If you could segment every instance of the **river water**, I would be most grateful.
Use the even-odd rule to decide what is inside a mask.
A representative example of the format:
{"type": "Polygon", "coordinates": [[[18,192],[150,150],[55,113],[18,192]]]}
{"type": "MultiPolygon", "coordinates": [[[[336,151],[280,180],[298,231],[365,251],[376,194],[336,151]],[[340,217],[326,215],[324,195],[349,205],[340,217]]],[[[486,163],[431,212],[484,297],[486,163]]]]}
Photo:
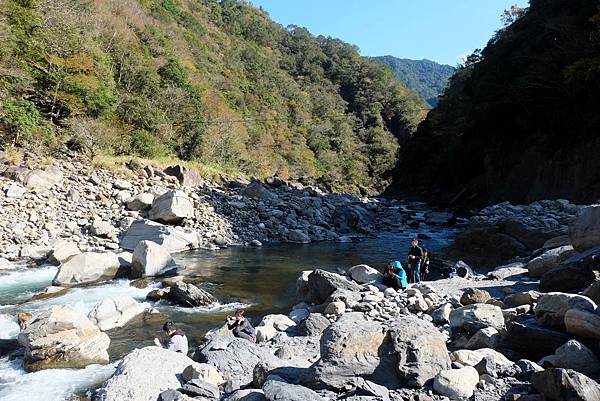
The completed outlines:
{"type": "MultiPolygon", "coordinates": [[[[111,375],[119,359],[134,348],[151,345],[154,337],[161,334],[161,326],[165,319],[172,320],[185,330],[192,346],[197,345],[206,331],[223,324],[226,316],[238,308],[247,308],[247,313],[255,322],[267,313],[287,313],[296,301],[294,296],[296,279],[301,271],[319,268],[333,271],[364,263],[380,269],[389,259],[404,258],[411,239],[416,236],[417,230],[406,230],[402,232],[383,233],[377,237],[342,243],[327,242],[303,245],[282,244],[255,248],[242,248],[234,247],[217,251],[197,251],[175,255],[181,274],[218,297],[219,304],[203,308],[183,308],[161,303],[146,302],[145,295],[158,285],[150,282],[143,289],[132,286],[130,280],[118,280],[87,287],[74,288],[61,297],[34,302],[28,302],[32,295],[42,290],[51,283],[58,268],[50,266],[37,268],[20,267],[17,271],[0,274],[0,339],[11,339],[17,336],[19,328],[13,317],[20,311],[33,312],[46,309],[51,305],[70,304],[87,314],[95,304],[108,297],[119,295],[130,295],[150,308],[154,308],[160,313],[146,314],[131,321],[124,327],[109,331],[111,364],[107,366],[92,365],[84,369],[65,369],[47,370],[28,374],[21,369],[21,359],[18,352],[0,358],[0,400],[56,401],[68,399],[75,394],[80,395],[97,386],[111,375]]],[[[448,245],[456,233],[454,229],[439,229],[423,226],[417,231],[433,239],[422,241],[422,245],[434,252],[448,245]]]]}

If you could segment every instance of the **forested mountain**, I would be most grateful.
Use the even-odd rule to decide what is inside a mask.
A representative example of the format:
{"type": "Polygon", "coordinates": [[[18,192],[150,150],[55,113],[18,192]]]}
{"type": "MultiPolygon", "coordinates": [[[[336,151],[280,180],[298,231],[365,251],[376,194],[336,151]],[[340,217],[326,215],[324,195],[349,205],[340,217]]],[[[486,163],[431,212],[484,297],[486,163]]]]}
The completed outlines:
{"type": "Polygon", "coordinates": [[[506,201],[524,202],[544,198],[568,198],[575,201],[594,201],[600,197],[600,27],[599,1],[583,0],[531,0],[528,12],[493,37],[483,51],[472,55],[464,67],[457,71],[436,109],[432,110],[408,144],[403,147],[397,181],[392,189],[430,195],[430,199],[442,202],[464,205],[506,201]]]}
{"type": "Polygon", "coordinates": [[[109,154],[151,157],[173,156],[258,176],[272,174],[319,179],[339,190],[375,192],[385,188],[397,158],[398,142],[413,131],[426,114],[424,104],[379,62],[359,56],[356,47],[336,39],[311,35],[307,30],[293,26],[286,28],[273,22],[265,12],[239,0],[0,0],[0,145],[37,149],[53,148],[71,137],[109,154]]]}
{"type": "Polygon", "coordinates": [[[438,96],[443,93],[448,83],[449,78],[454,74],[455,68],[448,65],[443,65],[427,59],[419,60],[414,60],[394,57],[386,54],[386,56],[373,57],[377,60],[381,61],[390,66],[395,77],[403,82],[410,88],[416,91],[431,107],[435,107],[438,103],[438,96]]]}

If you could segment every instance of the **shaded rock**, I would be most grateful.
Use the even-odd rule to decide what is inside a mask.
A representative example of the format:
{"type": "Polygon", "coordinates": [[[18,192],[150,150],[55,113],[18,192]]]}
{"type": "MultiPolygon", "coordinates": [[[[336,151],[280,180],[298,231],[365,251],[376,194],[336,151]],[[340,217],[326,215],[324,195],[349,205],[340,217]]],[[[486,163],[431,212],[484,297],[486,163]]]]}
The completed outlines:
{"type": "Polygon", "coordinates": [[[43,369],[64,368],[82,368],[91,364],[105,364],[109,362],[108,349],[110,342],[110,338],[99,330],[84,314],[70,306],[53,306],[48,310],[36,314],[22,324],[22,329],[18,337],[18,341],[25,349],[25,355],[23,361],[24,368],[29,372],[43,369]]]}
{"type": "Polygon", "coordinates": [[[495,305],[483,304],[474,304],[451,310],[449,318],[450,326],[453,328],[460,328],[473,333],[485,327],[493,327],[497,329],[501,329],[504,328],[504,318],[501,309],[495,305]]]}
{"type": "Polygon", "coordinates": [[[194,209],[189,197],[182,191],[177,190],[173,191],[169,191],[162,195],[154,199],[152,206],[147,216],[152,220],[164,223],[173,224],[181,224],[185,218],[186,219],[194,216],[194,209]]]}
{"type": "Polygon", "coordinates": [[[474,273],[472,269],[469,265],[462,261],[458,261],[454,266],[454,272],[455,270],[457,276],[464,278],[469,278],[474,276],[474,273]]]}
{"type": "Polygon", "coordinates": [[[105,331],[118,327],[124,326],[127,322],[145,311],[144,306],[131,297],[126,295],[116,296],[117,297],[108,298],[95,305],[88,315],[89,320],[96,325],[100,330],[105,331]]]}
{"type": "Polygon", "coordinates": [[[520,292],[508,295],[504,299],[505,306],[508,308],[524,305],[531,305],[535,303],[540,298],[542,294],[537,291],[528,291],[524,292],[520,292]]]}
{"type": "Polygon", "coordinates": [[[546,369],[545,371],[533,373],[531,380],[533,387],[550,401],[596,401],[600,399],[600,385],[595,381],[580,373],[566,369],[546,369]]]}
{"type": "Polygon", "coordinates": [[[595,303],[586,297],[578,295],[553,292],[540,297],[535,307],[535,314],[537,321],[544,325],[556,327],[563,327],[565,314],[570,309],[578,309],[590,311],[594,311],[596,307],[595,303]]]}
{"type": "Polygon", "coordinates": [[[216,302],[216,299],[209,293],[191,284],[187,284],[183,282],[176,282],[171,284],[168,296],[168,300],[179,305],[187,307],[191,307],[206,306],[216,302]]]}
{"type": "Polygon", "coordinates": [[[300,230],[290,230],[287,235],[288,242],[299,243],[310,243],[311,241],[310,237],[304,231],[300,230]]]}
{"type": "Polygon", "coordinates": [[[521,322],[513,322],[509,325],[507,333],[501,344],[501,347],[512,350],[529,359],[538,360],[547,355],[553,354],[556,349],[568,341],[572,337],[567,334],[544,327],[539,324],[533,319],[529,319],[521,322]]]}
{"type": "Polygon", "coordinates": [[[332,215],[333,224],[339,233],[345,234],[357,231],[360,232],[366,232],[368,231],[367,227],[371,224],[374,218],[374,214],[361,206],[357,205],[347,205],[349,206],[336,207],[332,215]]]}
{"type": "Polygon", "coordinates": [[[72,286],[82,284],[94,283],[103,279],[111,279],[117,276],[120,267],[119,258],[115,253],[110,252],[102,253],[86,252],[72,257],[66,262],[61,265],[53,281],[54,285],[61,286],[72,286]]]}
{"type": "Polygon", "coordinates": [[[442,370],[451,368],[444,336],[430,323],[411,315],[406,315],[392,324],[390,331],[393,347],[398,359],[397,365],[400,378],[404,386],[415,388],[420,388],[433,378],[442,370]]]}
{"type": "Polygon", "coordinates": [[[130,250],[134,250],[140,241],[148,240],[163,246],[166,250],[172,253],[195,249],[199,248],[199,237],[196,231],[185,228],[176,227],[172,227],[149,221],[138,220],[133,222],[127,231],[120,244],[123,249],[130,250]]]}
{"type": "Polygon", "coordinates": [[[156,400],[163,391],[180,387],[181,383],[178,377],[192,362],[190,358],[183,354],[152,346],[134,350],[123,358],[117,367],[114,375],[104,383],[97,393],[97,400],[108,401],[138,400],[143,401],[156,400]]]}
{"type": "Polygon", "coordinates": [[[131,276],[135,278],[162,275],[168,271],[176,268],[175,262],[167,249],[151,241],[146,240],[140,242],[136,247],[133,253],[131,267],[131,276]]]}
{"type": "Polygon", "coordinates": [[[367,265],[362,264],[351,267],[348,271],[348,274],[352,279],[360,284],[371,284],[382,283],[383,276],[379,271],[367,265]]]}
{"type": "Polygon", "coordinates": [[[199,379],[192,379],[183,385],[180,390],[183,394],[191,396],[196,398],[201,397],[208,400],[220,400],[220,392],[219,387],[215,385],[204,381],[199,379]]]}
{"type": "Polygon", "coordinates": [[[570,309],[565,314],[564,320],[567,332],[580,337],[600,340],[600,316],[596,313],[589,311],[577,309],[570,309]]]}
{"type": "Polygon", "coordinates": [[[596,304],[600,304],[600,280],[596,280],[586,288],[582,294],[582,295],[586,296],[596,303],[596,304]]]}
{"type": "Polygon", "coordinates": [[[555,355],[555,367],[575,370],[588,376],[596,376],[600,371],[600,362],[591,350],[576,340],[570,340],[556,350],[555,355]]]}
{"type": "Polygon", "coordinates": [[[569,239],[574,248],[580,251],[585,251],[592,248],[600,246],[600,205],[595,204],[581,208],[577,214],[577,215],[569,225],[569,232],[568,230],[569,239]]]}
{"type": "Polygon", "coordinates": [[[319,313],[310,313],[310,315],[303,321],[298,325],[298,330],[301,335],[308,336],[316,336],[320,337],[323,332],[330,324],[329,320],[319,313]]]}
{"type": "Polygon", "coordinates": [[[452,305],[449,303],[444,303],[444,304],[435,309],[431,314],[434,323],[441,325],[445,324],[449,322],[450,314],[452,310],[452,305]]]}
{"type": "Polygon", "coordinates": [[[434,390],[440,394],[448,397],[452,399],[465,399],[471,397],[479,380],[479,373],[472,367],[468,366],[460,369],[444,370],[437,374],[433,383],[434,390]]]}
{"type": "Polygon", "coordinates": [[[224,383],[225,380],[214,366],[208,364],[202,363],[198,363],[194,362],[183,370],[182,377],[187,382],[195,379],[199,379],[205,382],[218,386],[224,383]]]}
{"type": "Polygon", "coordinates": [[[229,395],[225,399],[225,401],[266,401],[263,390],[251,389],[246,390],[238,390],[229,395]]]}
{"type": "Polygon", "coordinates": [[[201,185],[203,182],[202,177],[195,171],[184,166],[180,165],[174,165],[166,168],[162,171],[167,175],[172,176],[176,178],[182,186],[195,187],[201,185]]]}
{"type": "Polygon", "coordinates": [[[275,200],[278,198],[277,195],[268,189],[260,182],[255,180],[253,181],[240,191],[240,195],[251,198],[265,200],[269,201],[270,200],[275,200]]]}
{"type": "Polygon", "coordinates": [[[574,292],[586,288],[595,281],[600,279],[600,248],[593,248],[581,254],[575,255],[565,260],[557,267],[547,272],[541,277],[539,285],[540,291],[545,292],[574,292]]]}
{"type": "Polygon", "coordinates": [[[484,348],[492,348],[492,349],[497,347],[501,339],[499,332],[495,328],[491,327],[487,327],[479,330],[470,338],[466,346],[466,348],[473,350],[484,348]]]}
{"type": "Polygon", "coordinates": [[[52,264],[59,265],[68,261],[72,257],[81,253],[81,252],[78,246],[75,242],[63,239],[58,239],[54,244],[50,253],[48,257],[48,261],[52,264]]]}
{"type": "Polygon", "coordinates": [[[329,296],[339,289],[344,289],[352,291],[359,292],[361,288],[358,284],[348,280],[343,276],[333,273],[318,269],[311,272],[308,278],[307,291],[304,301],[311,303],[321,304],[327,300],[329,296]]]}
{"type": "Polygon", "coordinates": [[[151,208],[155,197],[152,193],[141,193],[128,198],[125,202],[128,210],[135,211],[140,211],[147,210],[151,208]]]}
{"type": "Polygon", "coordinates": [[[430,212],[426,214],[425,220],[426,224],[444,226],[452,224],[455,220],[455,216],[449,212],[430,212]]]}
{"type": "Polygon", "coordinates": [[[288,315],[289,318],[297,324],[301,322],[309,316],[310,314],[309,310],[304,308],[299,308],[301,309],[295,309],[291,311],[288,315]]]}
{"type": "Polygon", "coordinates": [[[289,384],[285,382],[277,380],[268,380],[263,387],[264,396],[269,401],[305,401],[309,400],[314,401],[323,401],[325,400],[314,391],[302,386],[293,384],[289,384]]]}
{"type": "Polygon", "coordinates": [[[463,293],[459,302],[463,305],[470,305],[480,303],[485,303],[491,299],[491,295],[486,291],[481,289],[473,288],[467,288],[463,293]]]}
{"type": "Polygon", "coordinates": [[[533,259],[526,265],[530,276],[537,279],[547,272],[556,267],[564,260],[571,256],[575,253],[572,246],[564,246],[546,251],[541,255],[533,259]]]}
{"type": "Polygon", "coordinates": [[[159,394],[158,401],[191,401],[194,400],[190,397],[181,393],[178,391],[171,389],[163,391],[159,394]]]}

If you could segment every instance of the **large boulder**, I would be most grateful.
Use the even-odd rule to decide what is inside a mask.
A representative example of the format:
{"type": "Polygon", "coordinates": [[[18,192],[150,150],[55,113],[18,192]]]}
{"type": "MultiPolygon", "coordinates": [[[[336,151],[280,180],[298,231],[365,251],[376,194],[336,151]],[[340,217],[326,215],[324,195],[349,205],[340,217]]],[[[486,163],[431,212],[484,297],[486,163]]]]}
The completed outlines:
{"type": "Polygon", "coordinates": [[[70,306],[64,305],[52,307],[48,310],[35,314],[29,319],[22,323],[22,329],[18,337],[18,341],[25,349],[23,365],[27,371],[35,371],[43,369],[64,368],[81,368],[91,364],[106,364],[109,360],[108,349],[110,342],[110,338],[102,332],[81,312],[70,306]]]}
{"type": "Polygon", "coordinates": [[[336,228],[338,232],[344,234],[354,232],[368,233],[372,222],[374,218],[374,214],[363,207],[359,205],[350,205],[346,206],[336,207],[333,213],[332,220],[333,218],[333,224],[336,228]]]}
{"type": "Polygon", "coordinates": [[[450,312],[449,321],[452,328],[459,328],[474,333],[479,330],[486,327],[493,327],[497,329],[503,329],[505,324],[502,310],[497,306],[489,304],[472,304],[455,309],[450,312]]]}
{"type": "Polygon", "coordinates": [[[263,386],[264,397],[269,401],[323,401],[324,399],[312,390],[302,386],[293,384],[290,384],[280,380],[267,380],[263,386]]]}
{"type": "Polygon", "coordinates": [[[576,336],[591,339],[600,340],[600,315],[594,312],[578,309],[570,309],[565,314],[564,320],[567,332],[576,336]]]}
{"type": "Polygon", "coordinates": [[[320,337],[325,329],[330,325],[329,320],[320,313],[309,313],[311,314],[298,325],[298,331],[301,335],[305,336],[314,337],[320,337]]]}
{"type": "Polygon", "coordinates": [[[600,373],[600,362],[591,350],[577,340],[570,340],[556,350],[554,366],[560,368],[572,369],[588,376],[594,377],[600,373]]]}
{"type": "Polygon", "coordinates": [[[575,255],[565,260],[558,266],[542,275],[539,285],[540,291],[545,292],[575,292],[585,288],[595,281],[600,279],[600,247],[589,250],[583,253],[575,255]]]}
{"type": "Polygon", "coordinates": [[[61,286],[71,286],[92,283],[106,279],[111,279],[117,276],[119,272],[120,264],[119,257],[113,252],[100,253],[88,252],[73,256],[61,265],[53,281],[54,285],[61,286]]]}
{"type": "Polygon", "coordinates": [[[117,297],[108,298],[95,305],[88,315],[89,320],[96,325],[100,330],[105,331],[115,328],[124,326],[127,322],[145,311],[144,306],[131,297],[126,295],[116,296],[117,297]]]}
{"type": "Polygon", "coordinates": [[[121,401],[125,400],[148,401],[155,401],[164,390],[180,388],[182,384],[179,378],[184,370],[194,362],[190,358],[183,354],[152,346],[134,350],[122,359],[118,366],[114,375],[104,383],[97,393],[96,399],[100,401],[121,401]]]}
{"type": "Polygon", "coordinates": [[[78,246],[75,242],[64,239],[58,239],[54,244],[50,253],[48,257],[48,262],[54,265],[60,265],[68,261],[72,257],[81,253],[81,252],[78,246]]]}
{"type": "Polygon", "coordinates": [[[529,275],[534,278],[539,278],[544,274],[552,269],[557,267],[561,262],[571,256],[575,253],[572,246],[564,246],[548,250],[541,255],[534,258],[528,262],[527,267],[529,275]]]}
{"type": "Polygon", "coordinates": [[[140,211],[147,210],[151,208],[155,197],[152,193],[141,193],[133,196],[124,201],[126,205],[128,210],[135,211],[140,211]]]}
{"type": "Polygon", "coordinates": [[[568,232],[570,241],[574,248],[580,251],[585,251],[585,250],[600,246],[600,204],[595,204],[581,208],[576,217],[569,226],[569,230],[568,232]]]}
{"type": "Polygon", "coordinates": [[[348,275],[355,281],[361,284],[378,284],[382,283],[383,276],[379,271],[367,265],[362,264],[351,267],[348,271],[348,275]]]}
{"type": "Polygon", "coordinates": [[[391,324],[390,334],[394,350],[397,356],[397,369],[403,386],[418,388],[423,386],[432,379],[442,370],[451,368],[445,338],[432,324],[413,315],[406,315],[391,324]]]}
{"type": "Polygon", "coordinates": [[[221,374],[225,380],[232,380],[242,384],[247,384],[253,382],[253,369],[260,361],[271,367],[277,367],[282,365],[282,361],[270,353],[267,348],[262,348],[256,344],[244,339],[238,338],[232,338],[214,337],[212,340],[197,349],[193,358],[196,362],[206,363],[215,367],[221,374]]]}
{"type": "Polygon", "coordinates": [[[149,276],[158,276],[176,268],[175,262],[167,249],[151,241],[146,240],[140,242],[136,247],[133,253],[131,267],[131,276],[134,278],[139,278],[149,276]]]}
{"type": "Polygon", "coordinates": [[[433,383],[433,387],[436,392],[453,400],[470,398],[472,396],[477,384],[479,381],[479,375],[476,369],[467,365],[466,367],[460,369],[444,370],[438,373],[433,383]]]}
{"type": "Polygon", "coordinates": [[[501,340],[501,336],[497,329],[490,327],[486,327],[478,331],[471,337],[466,345],[466,349],[474,350],[482,348],[496,348],[501,340]]]}
{"type": "Polygon", "coordinates": [[[531,380],[533,387],[550,401],[595,401],[600,400],[600,385],[596,382],[583,374],[567,369],[556,369],[552,368],[539,372],[533,373],[531,380]]]}
{"type": "Polygon", "coordinates": [[[582,295],[586,296],[591,299],[597,304],[600,304],[600,280],[596,280],[591,284],[583,291],[582,295]]]}
{"type": "Polygon", "coordinates": [[[133,251],[140,241],[148,240],[163,246],[168,251],[172,253],[195,249],[199,248],[200,238],[195,230],[185,228],[168,226],[154,222],[143,220],[137,220],[132,223],[121,241],[120,246],[124,249],[133,251]]]}
{"type": "Polygon", "coordinates": [[[188,196],[183,191],[177,190],[169,191],[154,199],[152,206],[147,216],[152,220],[169,224],[179,224],[183,222],[183,220],[193,217],[194,213],[193,205],[188,196]]]}
{"type": "Polygon", "coordinates": [[[397,388],[400,384],[397,373],[398,360],[387,327],[378,322],[367,320],[364,314],[357,312],[351,312],[343,315],[324,331],[320,341],[321,351],[321,359],[313,366],[310,379],[311,388],[320,388],[341,389],[353,382],[354,378],[359,376],[390,388],[397,388]]]}
{"type": "Polygon", "coordinates": [[[486,290],[474,288],[467,288],[463,293],[460,299],[460,303],[465,306],[479,303],[483,304],[491,299],[491,295],[486,290]]]}
{"type": "Polygon", "coordinates": [[[564,327],[564,323],[565,313],[570,309],[577,309],[589,311],[594,311],[596,308],[596,304],[588,298],[580,295],[569,294],[554,292],[541,296],[535,307],[535,314],[537,321],[544,325],[556,327],[564,327]]]}
{"type": "Polygon", "coordinates": [[[304,300],[310,303],[321,304],[327,300],[329,296],[339,289],[343,289],[358,292],[362,289],[359,285],[349,280],[345,277],[334,273],[327,272],[323,270],[318,269],[309,274],[306,294],[304,300]]]}
{"type": "Polygon", "coordinates": [[[244,188],[240,192],[241,195],[247,197],[261,200],[270,201],[275,200],[278,198],[276,194],[263,185],[261,182],[254,180],[244,188]]]}
{"type": "Polygon", "coordinates": [[[501,343],[501,347],[514,351],[526,358],[533,360],[538,360],[546,356],[554,353],[556,349],[572,338],[572,337],[564,333],[542,326],[533,319],[529,319],[519,322],[511,322],[507,330],[507,334],[503,339],[501,343]]]}
{"type": "Polygon", "coordinates": [[[8,178],[16,181],[30,188],[37,190],[46,190],[52,188],[53,186],[62,182],[64,177],[60,169],[54,166],[50,166],[42,170],[38,169],[30,170],[28,168],[17,166],[9,166],[3,173],[4,176],[8,178]]]}
{"type": "Polygon", "coordinates": [[[181,306],[190,307],[206,306],[216,302],[216,298],[204,290],[197,287],[192,284],[189,284],[182,281],[176,281],[169,286],[170,289],[167,296],[168,300],[181,306]]]}

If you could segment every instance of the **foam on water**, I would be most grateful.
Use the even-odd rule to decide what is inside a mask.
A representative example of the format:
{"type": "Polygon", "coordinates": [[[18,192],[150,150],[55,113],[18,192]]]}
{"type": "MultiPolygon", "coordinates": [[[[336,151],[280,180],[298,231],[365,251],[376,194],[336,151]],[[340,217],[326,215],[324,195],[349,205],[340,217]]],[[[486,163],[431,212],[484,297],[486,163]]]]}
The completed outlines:
{"type": "Polygon", "coordinates": [[[16,338],[20,330],[19,325],[14,317],[10,315],[4,314],[0,314],[0,339],[12,339],[16,338]]]}
{"type": "Polygon", "coordinates": [[[91,365],[83,369],[54,369],[44,370],[32,373],[26,373],[21,366],[21,359],[11,359],[5,357],[0,359],[0,401],[63,401],[69,396],[97,386],[109,378],[114,372],[117,362],[110,365],[91,365]]]}
{"type": "Polygon", "coordinates": [[[29,299],[35,293],[50,285],[57,272],[58,268],[54,266],[47,266],[38,268],[23,268],[0,275],[0,304],[13,303],[23,301],[29,299]]]}
{"type": "Polygon", "coordinates": [[[159,309],[171,310],[175,310],[179,312],[188,313],[198,313],[213,314],[237,310],[238,309],[246,309],[252,306],[252,305],[239,302],[225,303],[216,302],[210,305],[206,306],[187,308],[189,307],[174,306],[166,304],[159,302],[159,309]]]}

